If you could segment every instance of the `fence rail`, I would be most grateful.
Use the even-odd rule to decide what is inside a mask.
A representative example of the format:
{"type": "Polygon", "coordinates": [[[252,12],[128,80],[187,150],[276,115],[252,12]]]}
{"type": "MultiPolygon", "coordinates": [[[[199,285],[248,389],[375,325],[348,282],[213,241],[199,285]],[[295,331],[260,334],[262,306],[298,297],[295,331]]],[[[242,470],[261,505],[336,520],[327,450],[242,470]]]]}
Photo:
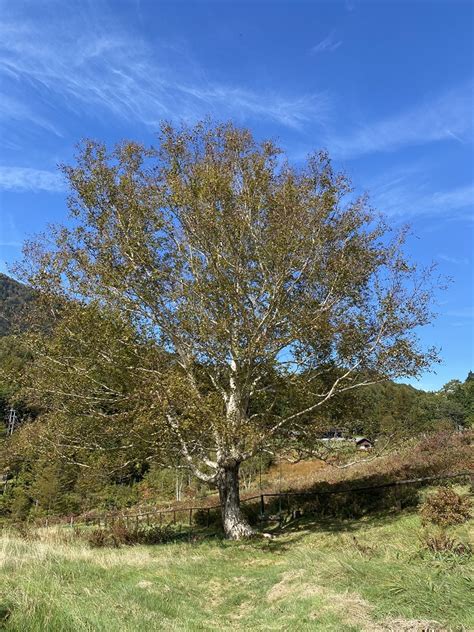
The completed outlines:
{"type": "MultiPolygon", "coordinates": [[[[121,512],[110,512],[91,516],[89,519],[83,516],[71,516],[59,518],[47,518],[42,521],[42,526],[48,526],[54,524],[86,525],[86,524],[104,527],[119,521],[124,522],[128,527],[134,523],[137,527],[141,524],[170,524],[188,525],[191,529],[197,512],[202,512],[206,515],[203,526],[209,527],[211,520],[211,511],[220,508],[219,504],[185,507],[174,507],[129,514],[121,512]],[[185,519],[180,521],[180,517],[185,519]]],[[[452,479],[469,478],[472,490],[474,487],[474,470],[468,470],[459,472],[401,480],[396,480],[373,485],[295,492],[289,491],[263,493],[241,499],[241,504],[258,501],[260,510],[259,515],[261,521],[265,519],[266,504],[265,499],[273,500],[278,498],[280,519],[282,512],[282,500],[286,500],[287,511],[290,511],[290,499],[301,499],[315,497],[363,492],[407,485],[412,485],[452,479]]]]}

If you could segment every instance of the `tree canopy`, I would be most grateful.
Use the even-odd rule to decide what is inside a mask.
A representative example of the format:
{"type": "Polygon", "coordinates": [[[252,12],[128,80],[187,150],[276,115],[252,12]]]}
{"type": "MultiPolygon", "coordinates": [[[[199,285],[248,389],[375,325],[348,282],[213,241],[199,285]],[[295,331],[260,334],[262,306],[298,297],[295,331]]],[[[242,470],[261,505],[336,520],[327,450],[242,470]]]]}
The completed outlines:
{"type": "Polygon", "coordinates": [[[394,234],[372,209],[366,197],[354,197],[347,177],[334,171],[327,152],[312,154],[301,168],[292,167],[274,142],[257,142],[248,130],[203,122],[192,128],[163,124],[157,149],[126,141],[109,151],[103,144],[88,140],[79,147],[75,165],[62,167],[70,187],[71,226],[58,228],[26,246],[22,275],[41,295],[55,315],[53,333],[36,330],[36,349],[42,349],[33,388],[52,397],[52,406],[77,419],[86,411],[105,427],[120,428],[120,402],[136,402],[126,411],[149,420],[154,429],[148,438],[174,457],[178,455],[197,477],[219,487],[226,535],[237,538],[251,533],[239,510],[238,470],[241,463],[289,433],[312,437],[320,408],[338,394],[393,378],[418,375],[436,359],[435,351],[421,348],[416,331],[431,320],[431,271],[419,270],[404,254],[405,231],[394,234]],[[283,379],[288,392],[283,400],[274,396],[283,379]]]}

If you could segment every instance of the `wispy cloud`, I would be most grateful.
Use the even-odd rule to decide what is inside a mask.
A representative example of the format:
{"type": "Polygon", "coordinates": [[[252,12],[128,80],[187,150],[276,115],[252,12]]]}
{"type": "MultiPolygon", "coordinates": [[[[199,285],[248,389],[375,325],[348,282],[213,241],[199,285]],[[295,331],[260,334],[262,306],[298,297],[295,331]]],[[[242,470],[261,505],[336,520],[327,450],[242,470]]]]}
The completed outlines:
{"type": "Polygon", "coordinates": [[[19,191],[36,191],[59,192],[64,191],[65,185],[62,176],[56,172],[38,169],[10,166],[0,166],[0,190],[19,191]]]}
{"type": "MultiPolygon", "coordinates": [[[[296,96],[218,82],[208,78],[195,60],[190,63],[186,52],[154,41],[152,49],[138,36],[121,32],[110,24],[101,26],[97,22],[92,29],[81,29],[81,24],[69,24],[67,29],[41,22],[14,21],[7,24],[5,20],[0,28],[0,72],[4,79],[27,86],[51,108],[66,108],[71,111],[90,114],[113,116],[138,122],[155,128],[161,118],[197,119],[209,114],[221,117],[266,120],[288,127],[298,128],[308,121],[324,117],[328,107],[327,94],[309,94],[296,96]]],[[[4,116],[35,120],[29,111],[9,107],[4,110],[4,116]]],[[[51,123],[37,117],[36,124],[45,126],[51,123]]]]}
{"type": "Polygon", "coordinates": [[[12,212],[3,212],[0,216],[0,246],[2,249],[7,248],[19,249],[22,244],[22,239],[14,218],[12,212]]]}
{"type": "Polygon", "coordinates": [[[461,258],[455,257],[451,257],[453,256],[443,254],[439,254],[437,258],[450,264],[455,265],[468,265],[470,260],[466,257],[461,258]]]}
{"type": "MultiPolygon", "coordinates": [[[[48,132],[51,132],[57,136],[63,136],[56,124],[52,121],[47,119],[31,108],[25,103],[11,95],[3,94],[0,97],[0,121],[5,121],[9,120],[16,121],[22,121],[26,120],[32,123],[36,126],[43,129],[48,132]]],[[[2,144],[5,144],[5,139],[2,139],[2,144]]]]}
{"type": "Polygon", "coordinates": [[[373,205],[387,216],[403,218],[426,216],[442,216],[445,220],[474,209],[474,184],[471,183],[449,189],[437,190],[427,178],[421,164],[393,171],[371,181],[368,187],[373,205]]]}
{"type": "Polygon", "coordinates": [[[328,35],[317,44],[311,48],[311,53],[316,54],[324,52],[332,52],[338,49],[342,44],[342,40],[336,39],[335,35],[335,31],[331,31],[328,35]]]}
{"type": "Polygon", "coordinates": [[[472,140],[474,129],[472,113],[473,101],[473,83],[469,82],[434,99],[418,105],[399,114],[371,123],[359,124],[356,130],[351,131],[344,135],[335,135],[327,139],[327,144],[334,155],[340,158],[352,158],[371,153],[393,151],[405,146],[414,146],[442,140],[453,140],[457,142],[466,142],[472,140]]]}
{"type": "Polygon", "coordinates": [[[465,208],[472,207],[474,211],[474,183],[448,191],[440,192],[435,192],[427,202],[435,209],[452,208],[465,208]]]}
{"type": "Polygon", "coordinates": [[[463,318],[467,318],[471,319],[474,318],[474,306],[468,306],[458,309],[448,310],[446,313],[447,316],[463,318]]]}

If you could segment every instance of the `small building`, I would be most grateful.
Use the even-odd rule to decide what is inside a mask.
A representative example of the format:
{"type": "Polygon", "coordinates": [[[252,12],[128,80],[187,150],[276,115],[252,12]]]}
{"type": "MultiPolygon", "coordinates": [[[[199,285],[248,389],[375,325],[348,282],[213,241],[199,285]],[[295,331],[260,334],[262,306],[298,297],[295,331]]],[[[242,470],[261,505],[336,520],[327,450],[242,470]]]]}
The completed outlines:
{"type": "Polygon", "coordinates": [[[373,442],[368,439],[365,437],[355,437],[355,441],[356,447],[359,450],[369,450],[373,448],[373,442]]]}
{"type": "Polygon", "coordinates": [[[328,442],[331,441],[348,441],[344,435],[343,431],[337,428],[330,428],[320,436],[320,440],[328,442]]]}

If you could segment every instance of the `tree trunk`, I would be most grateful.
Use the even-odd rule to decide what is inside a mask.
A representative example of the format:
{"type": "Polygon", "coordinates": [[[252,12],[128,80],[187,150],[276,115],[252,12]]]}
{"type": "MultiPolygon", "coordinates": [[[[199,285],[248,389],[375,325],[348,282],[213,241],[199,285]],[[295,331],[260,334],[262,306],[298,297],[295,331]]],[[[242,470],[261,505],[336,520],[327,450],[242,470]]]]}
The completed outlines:
{"type": "Polygon", "coordinates": [[[240,462],[235,464],[220,467],[218,475],[218,485],[221,507],[222,521],[225,534],[228,539],[237,540],[251,536],[255,533],[243,515],[240,508],[239,481],[239,472],[240,462]]]}

